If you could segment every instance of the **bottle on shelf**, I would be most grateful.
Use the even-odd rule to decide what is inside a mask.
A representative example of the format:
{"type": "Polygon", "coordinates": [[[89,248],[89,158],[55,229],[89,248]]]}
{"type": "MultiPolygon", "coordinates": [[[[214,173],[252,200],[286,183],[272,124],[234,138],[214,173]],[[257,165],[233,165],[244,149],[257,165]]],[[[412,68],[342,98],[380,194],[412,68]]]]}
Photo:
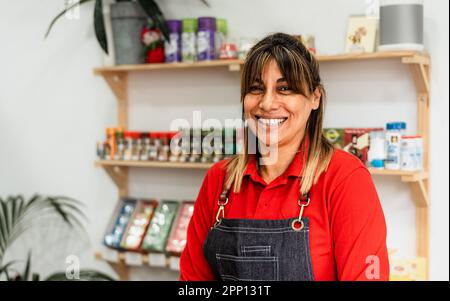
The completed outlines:
{"type": "Polygon", "coordinates": [[[386,125],[387,132],[386,130],[386,153],[385,168],[389,170],[400,170],[400,157],[401,153],[400,150],[401,142],[401,138],[403,134],[406,129],[406,122],[391,122],[386,125]]]}

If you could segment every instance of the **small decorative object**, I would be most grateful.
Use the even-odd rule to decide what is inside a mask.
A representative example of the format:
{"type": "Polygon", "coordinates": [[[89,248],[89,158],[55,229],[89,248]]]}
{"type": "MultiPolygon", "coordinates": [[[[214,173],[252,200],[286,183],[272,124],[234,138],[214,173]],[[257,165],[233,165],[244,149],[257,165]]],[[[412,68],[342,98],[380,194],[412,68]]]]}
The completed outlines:
{"type": "Polygon", "coordinates": [[[312,35],[294,35],[294,37],[298,39],[309,51],[315,54],[316,54],[315,39],[316,38],[312,35]]]}
{"type": "Polygon", "coordinates": [[[238,50],[236,44],[232,43],[222,43],[221,47],[220,48],[220,53],[219,58],[222,59],[237,59],[238,57],[238,50]]]}
{"type": "Polygon", "coordinates": [[[146,54],[145,63],[163,63],[165,60],[164,43],[164,39],[162,34],[159,28],[155,27],[150,21],[146,26],[143,27],[141,34],[141,40],[145,47],[146,54]]]}
{"type": "Polygon", "coordinates": [[[346,52],[349,53],[360,52],[358,53],[369,52],[374,52],[375,50],[376,37],[377,29],[378,19],[373,17],[359,16],[351,16],[349,20],[348,27],[346,48],[346,52]]]}
{"type": "Polygon", "coordinates": [[[392,0],[388,1],[382,0],[380,3],[380,42],[379,51],[396,51],[404,50],[423,51],[424,49],[423,36],[423,22],[424,18],[423,13],[423,5],[422,0],[392,0]]]}

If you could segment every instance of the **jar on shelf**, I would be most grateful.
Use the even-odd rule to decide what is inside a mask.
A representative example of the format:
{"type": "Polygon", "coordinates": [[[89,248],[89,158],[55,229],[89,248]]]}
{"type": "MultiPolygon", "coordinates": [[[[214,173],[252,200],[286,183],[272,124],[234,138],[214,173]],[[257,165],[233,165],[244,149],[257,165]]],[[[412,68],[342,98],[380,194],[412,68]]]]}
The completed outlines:
{"type": "Polygon", "coordinates": [[[191,129],[189,128],[185,128],[181,130],[181,136],[182,134],[181,140],[182,138],[181,145],[181,153],[179,157],[179,162],[187,162],[189,161],[191,145],[191,129]]]}
{"type": "Polygon", "coordinates": [[[149,134],[148,132],[145,132],[141,133],[141,144],[142,142],[140,153],[140,160],[143,161],[148,161],[149,159],[150,140],[149,134]]]}
{"type": "Polygon", "coordinates": [[[169,140],[170,152],[169,161],[172,162],[178,162],[181,154],[181,152],[182,132],[178,131],[174,132],[169,132],[168,134],[169,140]]]}
{"type": "Polygon", "coordinates": [[[197,19],[193,18],[187,18],[182,20],[182,62],[195,62],[197,53],[196,46],[196,41],[197,23],[197,19]]]}
{"type": "Polygon", "coordinates": [[[391,170],[400,170],[400,155],[401,137],[403,136],[406,129],[406,122],[392,122],[387,124],[386,129],[387,129],[386,134],[386,153],[385,168],[391,170]]]}
{"type": "Polygon", "coordinates": [[[158,161],[168,161],[169,157],[170,148],[169,141],[169,134],[165,132],[161,132],[163,133],[160,133],[160,142],[161,140],[160,150],[158,153],[158,161]]]}
{"type": "Polygon", "coordinates": [[[215,58],[219,58],[220,56],[222,45],[226,44],[228,34],[227,19],[217,18],[216,21],[216,25],[215,46],[215,58]]]}
{"type": "Polygon", "coordinates": [[[416,171],[423,170],[423,138],[420,136],[402,136],[401,144],[400,169],[406,171],[416,171]]]}
{"type": "Polygon", "coordinates": [[[125,141],[124,152],[123,160],[127,161],[131,161],[132,160],[133,142],[133,136],[132,132],[128,131],[125,131],[124,134],[125,141]]]}
{"type": "Polygon", "coordinates": [[[369,167],[380,169],[384,169],[385,151],[385,140],[386,142],[385,132],[382,130],[374,130],[370,132],[370,138],[368,156],[368,161],[369,167]]]}
{"type": "Polygon", "coordinates": [[[123,160],[125,148],[125,143],[124,134],[123,130],[119,128],[120,129],[117,129],[116,133],[117,149],[114,158],[114,160],[123,160]]]}
{"type": "Polygon", "coordinates": [[[182,24],[181,20],[167,20],[166,23],[169,30],[169,41],[165,41],[165,62],[170,63],[181,62],[181,40],[182,24]]]}
{"type": "Polygon", "coordinates": [[[214,60],[215,58],[215,46],[216,24],[216,19],[213,17],[199,17],[198,20],[197,45],[197,61],[214,60]]]}
{"type": "Polygon", "coordinates": [[[139,161],[140,158],[139,158],[141,146],[142,145],[140,137],[140,132],[131,132],[132,141],[131,154],[131,160],[134,161],[139,161]]]}
{"type": "Polygon", "coordinates": [[[158,151],[161,143],[159,139],[159,133],[155,132],[151,132],[149,135],[150,139],[150,145],[148,153],[149,153],[149,160],[153,161],[157,161],[158,159],[158,151]]]}

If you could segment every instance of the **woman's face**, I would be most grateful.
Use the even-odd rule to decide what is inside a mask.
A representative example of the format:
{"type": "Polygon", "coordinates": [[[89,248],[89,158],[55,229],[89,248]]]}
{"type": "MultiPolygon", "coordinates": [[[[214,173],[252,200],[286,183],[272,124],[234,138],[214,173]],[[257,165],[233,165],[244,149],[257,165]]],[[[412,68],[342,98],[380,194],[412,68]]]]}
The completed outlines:
{"type": "Polygon", "coordinates": [[[319,106],[321,94],[319,89],[307,97],[293,92],[284,78],[275,60],[271,58],[264,68],[261,77],[262,82],[255,82],[250,87],[250,91],[244,98],[244,110],[245,118],[249,120],[249,126],[255,135],[268,146],[272,146],[276,145],[279,147],[293,143],[299,143],[303,137],[308,119],[312,110],[316,110],[319,106]]]}

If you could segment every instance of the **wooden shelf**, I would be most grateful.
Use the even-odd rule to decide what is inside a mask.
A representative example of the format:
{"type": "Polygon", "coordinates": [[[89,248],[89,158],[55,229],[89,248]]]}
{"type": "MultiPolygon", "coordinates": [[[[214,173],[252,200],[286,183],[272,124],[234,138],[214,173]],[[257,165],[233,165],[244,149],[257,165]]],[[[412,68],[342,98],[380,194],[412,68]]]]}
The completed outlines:
{"type": "Polygon", "coordinates": [[[129,268],[134,266],[137,267],[141,267],[145,266],[152,267],[169,269],[175,271],[179,271],[179,262],[180,256],[170,255],[164,254],[146,254],[142,253],[130,252],[119,251],[111,249],[106,249],[103,251],[95,251],[94,255],[96,259],[107,262],[115,271],[118,275],[120,280],[129,280],[129,268]],[[151,256],[153,255],[158,256],[157,261],[158,259],[159,263],[155,264],[151,262],[151,256]]]}
{"type": "MultiPolygon", "coordinates": [[[[212,167],[213,163],[192,163],[172,162],[138,161],[127,161],[103,160],[95,161],[95,165],[99,167],[127,167],[150,168],[184,169],[195,169],[206,170],[212,167]]],[[[428,173],[421,171],[413,171],[391,170],[369,168],[369,170],[372,175],[383,176],[397,176],[401,177],[402,181],[406,182],[410,182],[423,180],[428,178],[428,173]]]]}
{"type": "Polygon", "coordinates": [[[174,162],[140,161],[121,161],[103,160],[95,161],[95,165],[101,167],[106,167],[110,166],[112,167],[116,166],[121,167],[131,167],[152,168],[157,168],[180,169],[208,169],[214,164],[210,163],[190,163],[174,162]]]}
{"type": "MultiPolygon", "coordinates": [[[[175,70],[186,69],[205,68],[226,67],[231,71],[239,71],[244,62],[243,60],[235,59],[233,60],[221,60],[205,61],[189,63],[170,63],[148,64],[122,65],[106,67],[102,67],[94,69],[94,73],[97,75],[105,75],[113,73],[118,73],[142,71],[161,70],[175,70]]],[[[429,62],[429,58],[427,54],[420,53],[409,51],[397,51],[393,52],[377,52],[371,53],[349,54],[325,55],[318,55],[316,56],[319,62],[331,62],[354,61],[364,60],[385,59],[406,59],[410,61],[420,62],[429,62]]]]}

